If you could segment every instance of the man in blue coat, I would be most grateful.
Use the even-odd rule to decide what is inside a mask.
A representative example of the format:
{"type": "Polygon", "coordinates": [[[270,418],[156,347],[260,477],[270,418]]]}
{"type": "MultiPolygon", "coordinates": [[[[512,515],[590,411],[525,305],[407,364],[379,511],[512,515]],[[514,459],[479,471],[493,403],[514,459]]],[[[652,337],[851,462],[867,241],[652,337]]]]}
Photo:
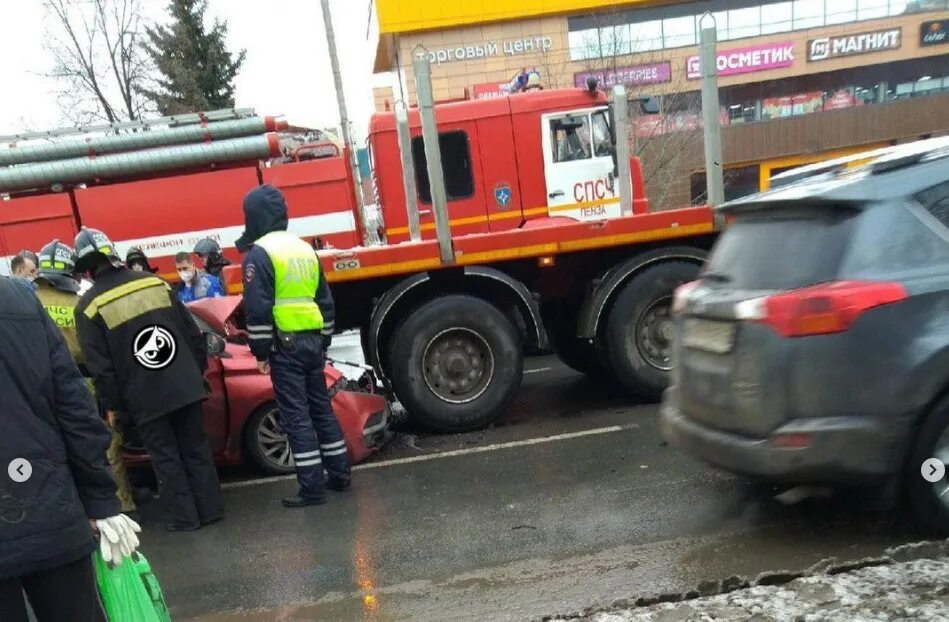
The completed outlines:
{"type": "Polygon", "coordinates": [[[97,530],[104,560],[119,563],[138,546],[135,522],[121,514],[114,480],[105,456],[111,437],[75,364],[62,335],[28,285],[11,278],[0,278],[0,394],[4,406],[0,410],[0,621],[27,622],[24,591],[39,622],[70,620],[76,622],[105,622],[105,616],[100,605],[90,553],[95,551],[97,530]]]}

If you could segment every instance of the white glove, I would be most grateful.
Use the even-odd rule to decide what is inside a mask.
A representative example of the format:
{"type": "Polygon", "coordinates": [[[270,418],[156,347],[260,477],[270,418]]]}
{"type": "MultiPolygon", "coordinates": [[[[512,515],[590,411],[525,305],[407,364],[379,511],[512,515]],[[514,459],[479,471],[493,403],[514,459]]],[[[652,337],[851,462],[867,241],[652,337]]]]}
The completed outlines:
{"type": "Polygon", "coordinates": [[[95,520],[95,524],[100,536],[100,551],[104,562],[120,565],[125,557],[129,556],[139,547],[139,540],[136,534],[141,532],[141,527],[134,521],[124,514],[119,514],[108,518],[95,520]]]}

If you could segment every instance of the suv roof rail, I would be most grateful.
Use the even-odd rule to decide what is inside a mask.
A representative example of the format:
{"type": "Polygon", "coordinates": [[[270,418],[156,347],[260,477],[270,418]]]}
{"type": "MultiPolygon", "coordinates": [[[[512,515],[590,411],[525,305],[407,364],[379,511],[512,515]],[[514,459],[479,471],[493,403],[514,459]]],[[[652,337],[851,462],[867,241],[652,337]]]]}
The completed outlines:
{"type": "Polygon", "coordinates": [[[919,163],[938,159],[949,156],[949,136],[917,141],[894,147],[889,150],[883,155],[872,162],[869,167],[872,174],[881,174],[919,163]]]}

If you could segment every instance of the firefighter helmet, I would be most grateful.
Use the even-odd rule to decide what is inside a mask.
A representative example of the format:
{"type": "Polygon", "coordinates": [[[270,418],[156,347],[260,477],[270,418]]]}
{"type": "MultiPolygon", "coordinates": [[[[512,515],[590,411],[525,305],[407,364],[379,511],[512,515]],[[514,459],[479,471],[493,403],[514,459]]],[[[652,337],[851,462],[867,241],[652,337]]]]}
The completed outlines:
{"type": "Polygon", "coordinates": [[[75,238],[76,260],[76,270],[83,273],[88,271],[97,263],[97,259],[106,259],[115,266],[121,265],[121,260],[111,240],[101,231],[83,226],[75,238]]]}
{"type": "Polygon", "coordinates": [[[210,238],[203,238],[197,242],[193,250],[193,253],[205,258],[213,253],[220,255],[222,252],[221,248],[218,242],[210,238]]]}
{"type": "Polygon", "coordinates": [[[76,258],[76,254],[74,250],[57,239],[55,239],[46,245],[40,250],[38,266],[38,274],[41,276],[58,275],[65,276],[71,276],[75,273],[76,258]]]}

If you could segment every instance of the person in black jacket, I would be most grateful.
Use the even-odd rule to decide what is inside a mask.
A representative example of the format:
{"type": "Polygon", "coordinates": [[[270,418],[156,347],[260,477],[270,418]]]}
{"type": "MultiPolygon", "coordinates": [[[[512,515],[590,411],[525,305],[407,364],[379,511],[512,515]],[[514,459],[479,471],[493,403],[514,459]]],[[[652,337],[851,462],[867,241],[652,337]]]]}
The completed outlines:
{"type": "Polygon", "coordinates": [[[27,622],[24,591],[39,622],[66,620],[83,622],[106,621],[98,597],[91,555],[96,546],[93,528],[100,531],[103,558],[118,563],[138,546],[135,523],[119,512],[116,487],[105,455],[111,438],[61,334],[28,285],[12,278],[0,278],[0,422],[0,569],[0,621],[27,622]]]}
{"type": "Polygon", "coordinates": [[[167,283],[154,275],[130,270],[121,264],[110,240],[100,231],[84,228],[76,236],[76,271],[91,274],[95,283],[80,299],[75,311],[76,325],[86,368],[93,378],[97,395],[105,410],[129,416],[151,458],[162,500],[171,516],[165,527],[170,531],[194,530],[224,518],[219,484],[204,425],[201,404],[207,393],[203,373],[207,366],[204,338],[188,311],[178,300],[167,283]]]}

